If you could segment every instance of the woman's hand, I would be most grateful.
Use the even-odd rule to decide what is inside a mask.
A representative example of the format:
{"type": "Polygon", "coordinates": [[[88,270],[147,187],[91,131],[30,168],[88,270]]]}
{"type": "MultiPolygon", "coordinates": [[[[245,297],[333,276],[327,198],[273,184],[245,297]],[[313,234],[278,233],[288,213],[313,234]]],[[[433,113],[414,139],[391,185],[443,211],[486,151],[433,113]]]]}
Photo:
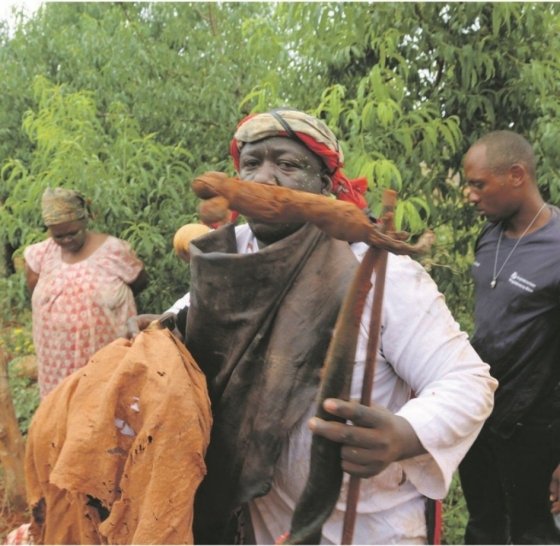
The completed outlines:
{"type": "Polygon", "coordinates": [[[127,321],[127,338],[132,339],[142,331],[147,328],[150,323],[155,320],[160,320],[166,315],[148,314],[142,314],[131,317],[127,321]]]}
{"type": "Polygon", "coordinates": [[[327,412],[353,422],[349,424],[323,420],[316,417],[310,420],[310,427],[313,433],[342,444],[341,454],[343,470],[350,474],[363,478],[377,475],[393,462],[426,453],[411,425],[403,418],[378,405],[366,406],[357,403],[334,399],[326,399],[322,406],[327,412]]]}

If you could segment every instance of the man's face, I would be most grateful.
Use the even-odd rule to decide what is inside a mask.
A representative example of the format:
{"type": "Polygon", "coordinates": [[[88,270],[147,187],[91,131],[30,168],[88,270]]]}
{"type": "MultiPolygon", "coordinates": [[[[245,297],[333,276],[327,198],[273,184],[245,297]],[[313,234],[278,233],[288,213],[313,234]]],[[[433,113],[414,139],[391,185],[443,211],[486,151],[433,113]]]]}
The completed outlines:
{"type": "MultiPolygon", "coordinates": [[[[241,179],[258,183],[271,184],[296,190],[319,194],[327,191],[327,179],[323,175],[325,168],[320,158],[299,142],[283,137],[273,137],[244,145],[241,150],[239,162],[239,175],[241,179]]],[[[259,241],[265,244],[269,244],[279,240],[295,232],[303,224],[268,224],[247,219],[251,229],[259,241]]]]}
{"type": "Polygon", "coordinates": [[[468,187],[468,201],[475,206],[478,211],[486,217],[488,221],[496,223],[511,216],[516,211],[516,205],[514,201],[514,194],[511,184],[510,171],[498,172],[488,167],[488,163],[486,155],[486,146],[479,144],[470,148],[465,157],[464,164],[464,172],[468,187]]]}

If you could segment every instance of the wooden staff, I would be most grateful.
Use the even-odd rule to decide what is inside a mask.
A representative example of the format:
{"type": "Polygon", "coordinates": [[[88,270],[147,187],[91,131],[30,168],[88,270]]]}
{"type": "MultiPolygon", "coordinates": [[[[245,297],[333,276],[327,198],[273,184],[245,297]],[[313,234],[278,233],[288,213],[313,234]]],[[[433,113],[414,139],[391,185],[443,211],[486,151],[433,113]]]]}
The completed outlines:
{"type": "MultiPolygon", "coordinates": [[[[321,383],[317,399],[317,417],[326,420],[345,421],[326,412],[323,408],[323,401],[327,398],[335,398],[348,399],[359,331],[366,299],[371,287],[371,276],[376,267],[378,256],[374,247],[369,247],[354,276],[345,297],[336,322],[332,339],[326,356],[321,383]]],[[[339,497],[343,476],[340,458],[341,444],[313,434],[311,446],[309,473],[305,486],[294,508],[289,534],[281,544],[320,544],[322,528],[323,524],[330,515],[339,497]]]]}
{"type": "MultiPolygon", "coordinates": [[[[378,257],[375,269],[376,275],[369,330],[366,358],[360,403],[366,406],[370,405],[378,346],[380,336],[382,307],[388,255],[387,249],[377,248],[378,257]]],[[[356,476],[350,476],[345,513],[344,517],[341,544],[352,544],[360,485],[360,478],[356,476]]],[[[389,190],[385,190],[382,197],[383,209],[383,231],[393,231],[393,214],[396,203],[396,192],[389,190]]]]}

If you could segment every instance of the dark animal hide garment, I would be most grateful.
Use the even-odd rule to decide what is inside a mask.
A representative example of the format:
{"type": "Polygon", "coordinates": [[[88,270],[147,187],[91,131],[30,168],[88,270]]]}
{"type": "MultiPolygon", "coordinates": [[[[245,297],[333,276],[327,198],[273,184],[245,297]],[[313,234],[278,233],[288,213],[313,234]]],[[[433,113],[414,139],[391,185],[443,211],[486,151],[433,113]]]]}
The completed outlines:
{"type": "Polygon", "coordinates": [[[202,544],[231,544],[234,537],[227,535],[232,512],[242,504],[269,491],[276,462],[289,432],[312,403],[317,391],[320,373],[339,309],[358,263],[347,242],[331,239],[309,223],[294,234],[253,254],[237,254],[234,226],[225,227],[200,238],[191,245],[191,300],[186,327],[186,345],[207,376],[214,419],[211,440],[206,459],[208,473],[198,491],[195,506],[195,542],[202,544]]]}

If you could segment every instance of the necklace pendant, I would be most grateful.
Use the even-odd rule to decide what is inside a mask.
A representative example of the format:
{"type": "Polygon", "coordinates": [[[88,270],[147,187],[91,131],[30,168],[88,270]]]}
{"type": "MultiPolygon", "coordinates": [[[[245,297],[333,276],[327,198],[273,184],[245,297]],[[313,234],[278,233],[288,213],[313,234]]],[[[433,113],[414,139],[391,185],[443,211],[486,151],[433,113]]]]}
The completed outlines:
{"type": "Polygon", "coordinates": [[[494,289],[497,283],[497,279],[493,278],[490,284],[490,286],[493,290],[494,289]]]}

